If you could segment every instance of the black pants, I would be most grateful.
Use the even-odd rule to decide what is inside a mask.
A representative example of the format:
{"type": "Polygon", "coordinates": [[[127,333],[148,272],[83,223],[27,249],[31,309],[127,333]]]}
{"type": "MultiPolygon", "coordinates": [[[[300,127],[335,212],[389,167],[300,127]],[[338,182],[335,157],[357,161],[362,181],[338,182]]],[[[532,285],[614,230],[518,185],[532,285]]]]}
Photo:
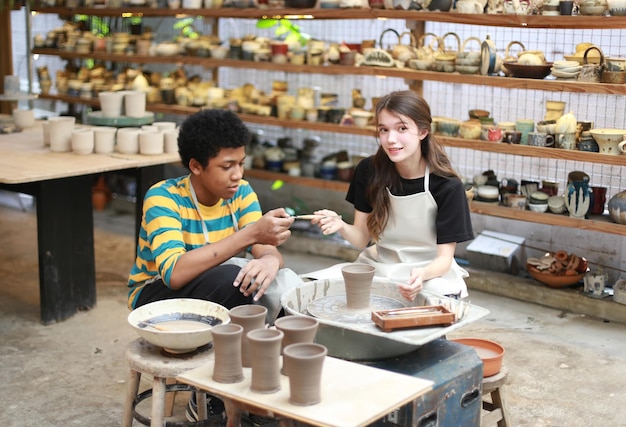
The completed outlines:
{"type": "Polygon", "coordinates": [[[253,303],[253,296],[245,296],[240,292],[240,288],[233,286],[233,282],[241,268],[239,266],[227,264],[218,266],[210,269],[201,274],[179,290],[173,290],[164,285],[162,280],[158,280],[145,286],[141,291],[137,299],[136,307],[137,307],[156,301],[175,298],[187,298],[207,300],[221,305],[229,309],[240,305],[253,303]]]}

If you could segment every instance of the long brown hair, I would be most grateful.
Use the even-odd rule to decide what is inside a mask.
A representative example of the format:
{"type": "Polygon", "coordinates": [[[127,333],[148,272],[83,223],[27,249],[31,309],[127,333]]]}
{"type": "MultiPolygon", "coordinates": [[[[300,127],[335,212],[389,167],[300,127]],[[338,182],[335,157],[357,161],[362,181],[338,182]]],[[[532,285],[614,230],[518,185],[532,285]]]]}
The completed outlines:
{"type": "MultiPolygon", "coordinates": [[[[421,142],[421,155],[430,169],[430,172],[440,176],[461,178],[452,167],[449,159],[443,148],[430,132],[432,120],[430,107],[424,99],[412,90],[392,92],[380,99],[375,108],[375,118],[377,123],[380,112],[384,110],[394,114],[403,116],[413,121],[419,129],[426,129],[429,133],[421,142]]],[[[372,159],[373,171],[366,193],[367,201],[373,209],[367,220],[367,227],[374,240],[379,240],[389,218],[389,207],[390,203],[387,189],[398,188],[401,184],[401,179],[394,164],[380,146],[372,159]]]]}

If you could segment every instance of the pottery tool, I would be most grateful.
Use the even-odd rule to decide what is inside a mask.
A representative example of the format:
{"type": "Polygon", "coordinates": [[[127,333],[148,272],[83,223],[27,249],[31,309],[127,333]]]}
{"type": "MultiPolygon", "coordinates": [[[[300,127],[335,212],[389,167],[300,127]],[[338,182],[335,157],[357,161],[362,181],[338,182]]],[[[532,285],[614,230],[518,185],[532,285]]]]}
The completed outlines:
{"type": "Polygon", "coordinates": [[[430,306],[410,307],[399,309],[372,311],[371,315],[371,319],[383,332],[390,332],[396,329],[402,329],[428,326],[447,325],[452,324],[455,320],[455,314],[446,307],[442,305],[430,306]]]}
{"type": "MultiPolygon", "coordinates": [[[[305,214],[301,215],[291,215],[291,217],[297,220],[299,219],[302,220],[311,220],[317,217],[325,218],[326,217],[330,217],[330,216],[317,215],[313,214],[305,214]]],[[[341,218],[342,218],[342,215],[337,215],[339,216],[333,216],[331,217],[341,218]]]]}

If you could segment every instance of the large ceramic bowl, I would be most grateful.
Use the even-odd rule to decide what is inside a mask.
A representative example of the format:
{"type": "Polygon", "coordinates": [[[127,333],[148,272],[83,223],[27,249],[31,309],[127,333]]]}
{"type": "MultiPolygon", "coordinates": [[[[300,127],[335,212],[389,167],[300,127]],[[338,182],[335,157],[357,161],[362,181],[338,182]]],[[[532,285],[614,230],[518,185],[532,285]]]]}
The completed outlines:
{"type": "Polygon", "coordinates": [[[585,273],[581,273],[573,275],[551,274],[553,273],[538,270],[538,269],[531,265],[527,265],[527,269],[530,275],[536,280],[549,287],[554,288],[561,288],[574,285],[580,282],[584,277],[585,273]]]}
{"type": "Polygon", "coordinates": [[[600,153],[616,155],[621,154],[618,145],[626,136],[626,129],[591,129],[590,132],[593,138],[599,144],[600,153]]]}
{"type": "Polygon", "coordinates": [[[515,61],[505,61],[503,65],[514,77],[523,78],[542,79],[549,75],[551,72],[552,63],[548,63],[540,65],[522,65],[515,61]]]}
{"type": "Polygon", "coordinates": [[[128,317],[128,322],[138,333],[144,339],[154,345],[160,347],[171,353],[187,353],[212,342],[211,328],[216,325],[231,323],[228,309],[218,304],[203,300],[179,298],[159,301],[147,304],[132,311],[128,317]]]}

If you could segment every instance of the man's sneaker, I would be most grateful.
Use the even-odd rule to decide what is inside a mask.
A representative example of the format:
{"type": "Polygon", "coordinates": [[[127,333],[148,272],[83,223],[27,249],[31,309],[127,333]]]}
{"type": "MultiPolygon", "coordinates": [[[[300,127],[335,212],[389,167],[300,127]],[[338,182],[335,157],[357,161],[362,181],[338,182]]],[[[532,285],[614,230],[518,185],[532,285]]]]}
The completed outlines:
{"type": "Polygon", "coordinates": [[[253,427],[257,427],[261,426],[268,427],[277,427],[279,424],[279,419],[275,418],[266,417],[250,413],[246,414],[248,415],[242,417],[242,425],[249,425],[253,427]]]}
{"type": "MultiPolygon", "coordinates": [[[[225,409],[223,401],[216,397],[209,394],[206,395],[207,411],[207,419],[216,421],[225,420],[226,416],[225,413],[225,409]]],[[[196,398],[196,393],[193,393],[188,403],[186,411],[186,417],[188,420],[193,422],[198,421],[198,414],[196,398]]]]}

